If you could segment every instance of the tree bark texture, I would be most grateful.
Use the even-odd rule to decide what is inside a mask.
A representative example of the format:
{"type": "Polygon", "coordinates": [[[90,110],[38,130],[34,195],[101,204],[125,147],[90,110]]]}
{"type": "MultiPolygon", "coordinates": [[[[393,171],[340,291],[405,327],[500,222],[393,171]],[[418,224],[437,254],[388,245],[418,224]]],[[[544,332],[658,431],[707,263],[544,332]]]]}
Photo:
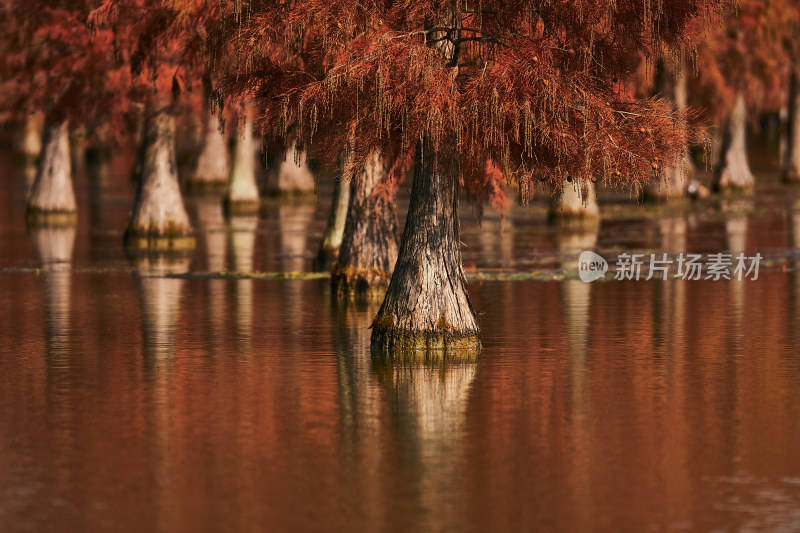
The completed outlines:
{"type": "Polygon", "coordinates": [[[782,175],[783,183],[800,184],[800,76],[798,72],[798,68],[792,68],[790,79],[788,124],[788,135],[785,160],[785,166],[782,175]]]}
{"type": "Polygon", "coordinates": [[[188,249],[194,247],[194,239],[190,222],[184,204],[179,185],[175,152],[175,121],[170,109],[165,107],[155,109],[151,108],[147,110],[141,162],[142,175],[140,179],[134,206],[125,235],[126,244],[137,248],[152,249],[188,249]]]}
{"type": "Polygon", "coordinates": [[[398,258],[384,301],[373,323],[372,341],[374,349],[385,352],[393,358],[414,359],[473,354],[480,350],[479,327],[467,290],[467,282],[463,271],[459,237],[458,200],[458,186],[459,166],[457,157],[451,157],[435,166],[432,150],[426,149],[431,145],[423,142],[418,150],[417,161],[408,214],[398,258]]]}
{"type": "Polygon", "coordinates": [[[715,191],[748,191],[754,187],[754,178],[749,166],[746,144],[746,106],[743,92],[739,92],[736,97],[735,103],[727,122],[724,133],[721,160],[715,173],[713,187],[715,191]]]}
{"type": "Polygon", "coordinates": [[[563,182],[562,187],[552,198],[548,212],[548,223],[555,225],[572,225],[576,224],[583,225],[590,224],[597,225],[599,217],[599,210],[594,183],[589,180],[583,182],[573,181],[571,182],[563,182]]]}
{"type": "Polygon", "coordinates": [[[254,141],[252,111],[246,110],[239,118],[239,124],[237,141],[235,147],[232,171],[225,198],[226,211],[231,214],[252,214],[258,212],[260,205],[260,197],[256,177],[256,146],[254,141]]]}
{"type": "Polygon", "coordinates": [[[335,180],[330,212],[327,224],[317,256],[317,266],[319,270],[327,270],[337,260],[344,233],[348,212],[348,207],[350,199],[350,179],[346,176],[341,176],[335,180]]]}
{"type": "Polygon", "coordinates": [[[220,128],[221,124],[218,116],[210,112],[204,137],[202,148],[198,159],[194,174],[188,185],[192,190],[205,191],[222,191],[227,186],[230,172],[230,160],[226,138],[220,128]]]}
{"type": "Polygon", "coordinates": [[[364,169],[358,177],[352,177],[350,185],[350,196],[344,232],[337,263],[332,276],[332,285],[338,294],[363,293],[382,294],[389,283],[398,254],[397,217],[393,200],[378,192],[378,187],[387,174],[383,158],[377,153],[373,153],[368,159],[364,169]]]}
{"type": "Polygon", "coordinates": [[[290,140],[283,154],[275,168],[268,173],[267,190],[274,195],[312,193],[315,189],[315,178],[308,166],[307,155],[306,151],[298,147],[295,140],[290,140]]]}
{"type": "MultiPolygon", "coordinates": [[[[684,150],[673,159],[666,162],[659,171],[658,178],[647,186],[644,191],[645,197],[657,200],[665,200],[684,197],[689,175],[693,167],[689,155],[687,143],[687,126],[685,120],[676,118],[679,122],[679,126],[683,140],[684,150]]],[[[685,63],[683,59],[676,60],[670,58],[660,59],[657,66],[656,79],[659,93],[673,103],[675,113],[677,118],[687,110],[687,83],[685,63]]]]}
{"type": "Polygon", "coordinates": [[[69,139],[69,130],[67,121],[57,121],[47,125],[45,133],[44,144],[35,180],[27,202],[27,215],[29,223],[43,225],[71,225],[77,222],[77,208],[72,179],[69,139]]]}

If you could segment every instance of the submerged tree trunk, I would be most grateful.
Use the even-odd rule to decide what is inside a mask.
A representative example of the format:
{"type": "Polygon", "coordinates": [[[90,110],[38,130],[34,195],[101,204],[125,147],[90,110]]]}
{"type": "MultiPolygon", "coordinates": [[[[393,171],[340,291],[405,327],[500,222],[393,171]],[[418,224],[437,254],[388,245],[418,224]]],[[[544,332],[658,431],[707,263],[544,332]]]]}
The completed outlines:
{"type": "Polygon", "coordinates": [[[435,354],[425,352],[465,350],[471,354],[480,350],[479,327],[467,290],[467,282],[463,271],[459,237],[458,198],[458,157],[436,164],[429,143],[423,143],[418,152],[410,205],[398,258],[384,301],[373,323],[372,342],[375,348],[388,352],[399,351],[398,358],[428,357],[435,354]]]}
{"type": "Polygon", "coordinates": [[[274,195],[312,193],[315,189],[315,181],[314,176],[308,166],[307,154],[305,150],[298,147],[296,140],[292,140],[287,143],[288,148],[284,150],[275,168],[268,173],[267,188],[268,192],[274,195]]]}
{"type": "MultiPolygon", "coordinates": [[[[671,161],[666,162],[659,171],[658,178],[646,187],[644,193],[645,197],[653,199],[662,200],[684,197],[689,175],[693,169],[689,155],[687,141],[687,126],[685,120],[680,118],[679,127],[683,141],[684,149],[671,161]]],[[[673,102],[675,114],[679,116],[686,112],[687,104],[687,84],[685,64],[684,60],[660,59],[657,68],[656,81],[660,94],[673,102]]]]}
{"type": "Polygon", "coordinates": [[[77,208],[73,186],[70,154],[68,122],[64,121],[58,121],[48,125],[45,133],[44,146],[39,164],[35,181],[27,201],[27,217],[29,223],[45,225],[68,225],[75,224],[77,219],[77,208]]]}
{"type": "Polygon", "coordinates": [[[175,121],[170,108],[164,106],[157,109],[147,109],[143,146],[141,152],[141,165],[142,173],[134,206],[125,235],[126,244],[138,248],[161,249],[184,249],[193,248],[195,243],[192,230],[179,187],[175,151],[175,121]]]}
{"type": "Polygon", "coordinates": [[[258,212],[260,205],[260,197],[256,177],[256,167],[255,144],[253,136],[253,124],[252,111],[248,109],[239,118],[238,136],[235,147],[233,166],[225,198],[226,211],[230,214],[252,214],[258,212]]]}
{"type": "Polygon", "coordinates": [[[746,108],[744,95],[741,91],[737,93],[736,100],[725,127],[721,157],[720,162],[714,177],[713,187],[715,191],[749,191],[754,187],[754,178],[749,167],[746,144],[746,108]]]}
{"type": "Polygon", "coordinates": [[[548,212],[548,223],[555,225],[597,225],[599,220],[599,209],[596,197],[595,187],[592,181],[586,180],[582,182],[564,182],[561,188],[552,198],[548,212]]]}
{"type": "Polygon", "coordinates": [[[198,159],[194,174],[188,184],[192,190],[205,191],[223,191],[228,183],[230,164],[227,142],[224,134],[221,130],[221,124],[217,114],[209,113],[207,128],[204,136],[202,149],[198,159]]]}
{"type": "Polygon", "coordinates": [[[788,135],[785,159],[785,165],[782,175],[782,179],[784,183],[800,184],[800,76],[798,73],[798,68],[792,68],[791,72],[789,96],[788,135]]]}
{"type": "Polygon", "coordinates": [[[330,212],[327,224],[317,256],[316,262],[318,270],[328,270],[335,261],[337,260],[344,233],[347,216],[350,197],[350,180],[342,176],[335,180],[330,212]]]}
{"type": "Polygon", "coordinates": [[[41,112],[29,113],[25,119],[18,147],[19,152],[26,161],[31,162],[36,162],[40,155],[42,150],[42,140],[44,124],[44,114],[41,112]]]}
{"type": "Polygon", "coordinates": [[[383,158],[377,153],[372,153],[367,161],[364,170],[358,178],[353,177],[350,184],[350,197],[346,220],[345,228],[337,263],[332,276],[332,286],[340,294],[355,292],[364,293],[371,292],[381,294],[388,285],[398,255],[397,228],[397,218],[393,200],[380,193],[377,188],[386,175],[386,171],[383,158]]]}

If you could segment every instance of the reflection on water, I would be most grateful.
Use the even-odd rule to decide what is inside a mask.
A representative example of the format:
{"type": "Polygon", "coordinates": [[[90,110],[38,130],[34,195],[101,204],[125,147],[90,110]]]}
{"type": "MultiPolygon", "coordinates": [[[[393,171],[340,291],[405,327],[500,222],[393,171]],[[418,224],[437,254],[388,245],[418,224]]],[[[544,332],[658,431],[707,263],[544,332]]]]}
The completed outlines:
{"type": "Polygon", "coordinates": [[[77,230],[73,227],[38,227],[29,229],[30,237],[41,265],[41,275],[43,292],[45,303],[45,320],[48,351],[54,359],[66,359],[69,346],[70,324],[71,282],[71,263],[77,230]]]}
{"type": "Polygon", "coordinates": [[[700,210],[641,220],[607,219],[590,231],[555,231],[524,218],[507,222],[501,235],[497,221],[465,221],[465,257],[478,268],[527,269],[533,260],[568,273],[584,249],[631,249],[671,253],[767,252],[774,262],[755,282],[672,281],[559,281],[473,282],[469,292],[481,319],[484,350],[478,364],[394,364],[371,356],[368,344],[376,303],[332,301],[327,280],[204,279],[198,271],[308,270],[323,219],[314,205],[264,206],[264,216],[223,218],[218,202],[196,203],[194,212],[200,245],[194,257],[150,255],[116,263],[116,248],[92,249],[119,244],[119,232],[104,240],[104,221],[125,224],[115,205],[129,204],[119,188],[99,180],[96,213],[77,228],[16,229],[13,216],[24,221],[23,180],[17,186],[2,199],[0,242],[6,252],[0,274],[0,470],[0,530],[9,531],[448,530],[641,531],[796,531],[800,526],[800,349],[800,206],[794,198],[724,203],[712,218],[700,210]]]}
{"type": "MultiPolygon", "coordinates": [[[[258,216],[232,216],[229,222],[229,246],[233,271],[239,273],[249,273],[253,271],[254,250],[256,237],[255,232],[258,225],[258,216]]],[[[234,305],[237,336],[242,350],[246,354],[249,350],[253,319],[253,289],[254,279],[240,279],[235,284],[234,305]]]]}

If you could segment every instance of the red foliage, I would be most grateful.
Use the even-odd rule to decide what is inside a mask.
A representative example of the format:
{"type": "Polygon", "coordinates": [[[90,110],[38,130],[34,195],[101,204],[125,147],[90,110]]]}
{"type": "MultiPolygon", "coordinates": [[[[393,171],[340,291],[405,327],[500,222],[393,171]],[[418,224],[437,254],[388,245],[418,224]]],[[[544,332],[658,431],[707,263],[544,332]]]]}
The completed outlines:
{"type": "Polygon", "coordinates": [[[567,177],[602,177],[613,184],[629,184],[649,179],[661,162],[683,149],[683,140],[670,104],[657,99],[636,99],[619,88],[639,56],[651,57],[664,46],[678,48],[691,45],[697,36],[690,22],[710,16],[723,0],[679,0],[655,3],[644,0],[555,0],[548,2],[516,0],[483,0],[479,2],[447,0],[389,1],[296,0],[251,3],[249,15],[228,34],[240,56],[223,84],[228,95],[254,94],[264,109],[263,128],[286,133],[290,128],[332,162],[354,134],[358,165],[376,148],[389,157],[407,159],[423,138],[432,142],[436,153],[458,151],[463,182],[477,197],[497,188],[498,175],[525,183],[532,179],[559,182],[567,177]]]}

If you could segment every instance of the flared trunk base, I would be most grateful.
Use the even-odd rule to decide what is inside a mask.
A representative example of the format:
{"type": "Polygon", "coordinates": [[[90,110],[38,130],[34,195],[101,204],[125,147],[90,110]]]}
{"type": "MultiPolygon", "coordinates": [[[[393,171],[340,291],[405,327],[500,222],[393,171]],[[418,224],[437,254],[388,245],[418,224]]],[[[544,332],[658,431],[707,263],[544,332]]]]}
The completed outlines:
{"type": "Polygon", "coordinates": [[[138,231],[134,229],[127,229],[124,235],[124,243],[126,247],[135,250],[166,251],[183,251],[194,250],[196,243],[195,237],[191,235],[183,235],[179,233],[165,234],[148,233],[143,231],[138,231]]]}
{"type": "Polygon", "coordinates": [[[437,361],[442,360],[475,361],[479,359],[481,348],[480,338],[478,334],[461,334],[451,331],[443,324],[441,330],[419,333],[404,331],[394,328],[391,317],[379,317],[372,323],[371,350],[373,356],[392,361],[437,361]]]}
{"type": "Polygon", "coordinates": [[[77,225],[78,219],[78,215],[77,211],[48,211],[37,209],[29,206],[26,213],[26,221],[29,227],[58,227],[73,226],[77,225]]]}
{"type": "Polygon", "coordinates": [[[358,269],[351,267],[336,268],[332,274],[331,279],[332,290],[340,297],[351,297],[369,299],[381,299],[384,297],[390,281],[391,273],[372,270],[358,269]]]}
{"type": "Polygon", "coordinates": [[[226,198],[223,203],[224,210],[226,216],[251,215],[260,213],[260,200],[233,200],[226,198]]]}

